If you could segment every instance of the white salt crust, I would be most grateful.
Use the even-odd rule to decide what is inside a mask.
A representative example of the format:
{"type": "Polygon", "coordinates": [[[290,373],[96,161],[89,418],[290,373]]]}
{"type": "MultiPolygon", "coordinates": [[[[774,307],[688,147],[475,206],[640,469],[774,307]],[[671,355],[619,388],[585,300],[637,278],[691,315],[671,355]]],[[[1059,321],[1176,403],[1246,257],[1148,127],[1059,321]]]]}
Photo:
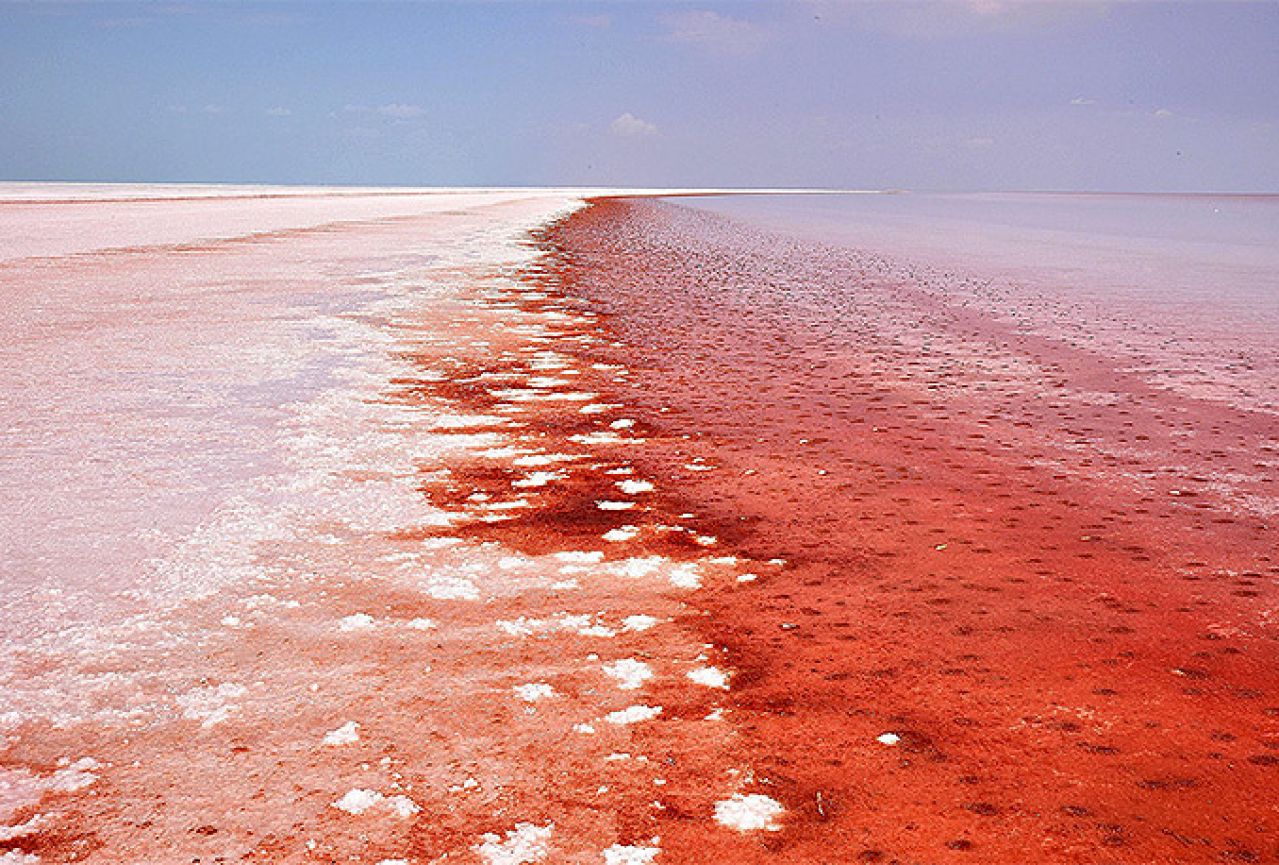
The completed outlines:
{"type": "Polygon", "coordinates": [[[421,808],[407,796],[397,794],[388,797],[374,790],[362,788],[352,788],[331,806],[352,815],[358,816],[375,809],[383,810],[402,818],[407,818],[419,812],[421,808]]]}
{"type": "Polygon", "coordinates": [[[742,832],[758,830],[777,831],[781,827],[774,821],[785,811],[780,803],[770,797],[760,794],[737,794],[715,804],[715,818],[717,822],[742,832]]]}
{"type": "Polygon", "coordinates": [[[354,721],[348,721],[337,728],[325,734],[323,738],[323,744],[330,746],[339,746],[351,744],[360,740],[358,730],[360,725],[354,721]]]}
{"type": "Polygon", "coordinates": [[[619,845],[615,844],[603,851],[604,865],[652,865],[656,856],[661,852],[659,847],[619,845]]]}
{"type": "Polygon", "coordinates": [[[518,698],[529,703],[536,702],[554,697],[556,693],[551,685],[544,683],[531,683],[513,687],[513,690],[518,698]]]}
{"type": "Polygon", "coordinates": [[[652,670],[647,663],[631,658],[619,660],[603,666],[604,673],[618,682],[618,688],[624,690],[633,690],[642,687],[645,682],[654,676],[652,670]]]}
{"type": "Polygon", "coordinates": [[[728,690],[729,675],[716,667],[701,667],[687,672],[687,678],[697,684],[712,688],[728,690]]]}
{"type": "Polygon", "coordinates": [[[553,824],[548,823],[542,826],[526,822],[516,823],[514,829],[507,831],[504,838],[491,832],[481,836],[481,842],[473,849],[488,865],[525,865],[545,859],[549,851],[549,842],[553,833],[553,824]]]}
{"type": "Polygon", "coordinates": [[[610,713],[604,717],[608,723],[616,725],[629,725],[654,719],[662,713],[662,706],[633,705],[610,713]]]}

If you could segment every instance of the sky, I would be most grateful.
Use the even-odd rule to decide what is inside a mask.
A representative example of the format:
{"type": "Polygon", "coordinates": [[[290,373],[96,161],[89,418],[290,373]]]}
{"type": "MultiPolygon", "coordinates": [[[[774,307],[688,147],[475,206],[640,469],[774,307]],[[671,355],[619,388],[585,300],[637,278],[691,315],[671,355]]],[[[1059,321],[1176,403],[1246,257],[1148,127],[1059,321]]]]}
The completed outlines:
{"type": "Polygon", "coordinates": [[[161,3],[0,3],[0,180],[241,182],[380,185],[595,185],[1145,191],[1279,191],[1279,2],[1008,2],[997,0],[880,3],[837,0],[738,3],[676,2],[161,3]]]}

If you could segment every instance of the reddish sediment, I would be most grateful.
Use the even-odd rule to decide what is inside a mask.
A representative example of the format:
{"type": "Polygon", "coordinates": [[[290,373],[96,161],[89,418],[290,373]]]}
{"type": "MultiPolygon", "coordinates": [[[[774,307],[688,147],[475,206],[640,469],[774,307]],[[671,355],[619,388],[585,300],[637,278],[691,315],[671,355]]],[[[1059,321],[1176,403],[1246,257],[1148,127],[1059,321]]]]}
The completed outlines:
{"type": "MultiPolygon", "coordinates": [[[[1120,359],[1079,348],[981,311],[964,279],[938,280],[872,255],[771,235],[669,203],[603,198],[541,238],[553,255],[543,283],[595,312],[610,342],[583,350],[587,357],[631,370],[611,395],[644,425],[649,444],[627,455],[638,473],[677,495],[699,532],[719,538],[717,550],[759,563],[755,582],[716,581],[696,597],[684,623],[727,651],[740,759],[788,810],[782,832],[758,834],[734,862],[1032,862],[1273,861],[1279,857],[1279,672],[1274,631],[1275,534],[1264,513],[1245,505],[1274,495],[1275,418],[1155,387],[1120,359]]],[[[703,823],[667,816],[660,824],[666,861],[718,861],[703,844],[703,823]]],[[[1175,366],[1177,346],[1168,345],[1152,359],[1175,366]]]]}
{"type": "MultiPolygon", "coordinates": [[[[1131,368],[1178,364],[1177,345],[1153,346],[1139,364],[1051,334],[1033,297],[1006,296],[1024,314],[1015,322],[994,315],[983,284],[844,249],[784,238],[672,204],[602,199],[533,238],[545,254],[517,266],[465,265],[463,234],[483,240],[484,214],[402,220],[211,244],[196,279],[230,278],[271,261],[301,262],[343,285],[414,285],[425,297],[376,322],[402,363],[363,392],[386,412],[338,416],[358,440],[387,425],[397,438],[367,453],[342,439],[340,466],[356,485],[402,471],[448,520],[326,521],[252,545],[262,576],[189,604],[104,653],[19,659],[29,681],[98,682],[92,714],[9,727],[0,767],[56,779],[69,758],[94,757],[96,781],[85,788],[56,788],[12,815],[6,847],[47,861],[495,861],[479,845],[523,825],[555,830],[540,861],[693,863],[1273,861],[1279,853],[1273,786],[1279,774],[1279,701],[1275,689],[1273,530],[1262,515],[1274,496],[1276,444],[1272,417],[1159,387],[1131,368]],[[767,795],[785,806],[776,828],[739,831],[714,819],[716,806],[735,794],[767,795]],[[335,804],[357,789],[410,797],[420,811],[349,813],[335,804]],[[624,690],[602,667],[623,659],[651,664],[653,679],[624,690]],[[468,566],[475,599],[431,592],[435,583],[468,566]],[[731,674],[729,690],[690,683],[687,673],[712,665],[731,674]],[[660,715],[633,725],[610,725],[609,712],[660,705],[660,715]],[[454,253],[436,268],[420,252],[433,236],[454,253]],[[527,704],[515,688],[552,685],[555,699],[527,704]],[[359,742],[326,744],[343,722],[359,722],[359,742]],[[490,435],[493,444],[441,445],[452,433],[490,435]],[[669,578],[683,566],[696,569],[700,591],[669,578]],[[656,623],[642,633],[623,624],[638,613],[656,623]],[[625,569],[650,560],[660,569],[638,577],[625,569]],[[501,625],[540,620],[523,636],[501,625]],[[557,627],[569,615],[590,627],[557,627]]],[[[178,246],[135,263],[154,284],[188,271],[178,246]]],[[[299,273],[279,269],[263,285],[299,285],[299,273]]]]}

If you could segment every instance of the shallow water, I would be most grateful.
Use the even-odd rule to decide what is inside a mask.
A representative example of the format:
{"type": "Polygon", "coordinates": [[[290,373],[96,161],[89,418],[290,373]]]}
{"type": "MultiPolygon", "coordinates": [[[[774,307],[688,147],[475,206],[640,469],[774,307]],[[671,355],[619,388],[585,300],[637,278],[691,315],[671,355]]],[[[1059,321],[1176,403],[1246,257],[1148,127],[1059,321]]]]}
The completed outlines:
{"type": "Polygon", "coordinates": [[[1158,371],[1171,386],[1196,387],[1207,398],[1233,398],[1251,407],[1279,413],[1279,196],[1268,195],[944,194],[903,193],[876,195],[693,197],[679,202],[798,238],[883,253],[914,265],[991,283],[969,298],[987,312],[1063,340],[1077,340],[1109,355],[1143,358],[1166,341],[1176,341],[1182,358],[1194,361],[1196,369],[1168,368],[1158,371]]]}
{"type": "MultiPolygon", "coordinates": [[[[639,468],[682,489],[706,531],[751,561],[785,560],[785,566],[699,596],[706,641],[729,647],[725,661],[737,671],[731,703],[758,777],[790,810],[786,833],[751,861],[818,862],[832,848],[854,861],[1261,861],[1277,854],[1272,775],[1279,764],[1279,694],[1274,636],[1279,430],[1275,422],[1273,251],[1207,235],[1190,244],[1179,216],[1162,235],[1133,239],[1120,226],[1131,216],[1177,204],[1121,201],[1086,235],[1061,226],[1076,204],[926,200],[920,214],[903,198],[607,201],[573,218],[555,237],[573,264],[569,292],[588,299],[614,337],[612,358],[635,371],[622,398],[658,428],[639,468]],[[692,453],[714,470],[689,471],[692,453]]],[[[1246,202],[1249,220],[1273,213],[1270,200],[1246,202]]],[[[1265,221],[1242,234],[1264,236],[1265,221]]]]}

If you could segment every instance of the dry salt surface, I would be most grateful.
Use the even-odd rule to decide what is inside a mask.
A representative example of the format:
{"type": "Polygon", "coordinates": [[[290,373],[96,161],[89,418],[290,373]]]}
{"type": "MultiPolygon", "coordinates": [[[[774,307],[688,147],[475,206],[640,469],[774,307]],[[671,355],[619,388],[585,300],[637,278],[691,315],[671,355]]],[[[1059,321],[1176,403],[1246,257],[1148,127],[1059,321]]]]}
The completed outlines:
{"type": "Polygon", "coordinates": [[[693,660],[713,653],[685,623],[692,597],[709,585],[732,585],[751,562],[714,558],[631,460],[645,445],[645,423],[609,395],[628,370],[592,362],[588,354],[606,339],[595,315],[566,297],[539,241],[546,226],[584,206],[581,192],[22,186],[0,189],[0,417],[0,505],[6,515],[0,578],[0,861],[16,864],[216,861],[524,864],[569,861],[627,865],[694,860],[664,838],[669,827],[696,824],[717,861],[754,861],[782,811],[736,807],[727,826],[721,804],[771,782],[743,764],[721,710],[731,671],[693,660]]]}

